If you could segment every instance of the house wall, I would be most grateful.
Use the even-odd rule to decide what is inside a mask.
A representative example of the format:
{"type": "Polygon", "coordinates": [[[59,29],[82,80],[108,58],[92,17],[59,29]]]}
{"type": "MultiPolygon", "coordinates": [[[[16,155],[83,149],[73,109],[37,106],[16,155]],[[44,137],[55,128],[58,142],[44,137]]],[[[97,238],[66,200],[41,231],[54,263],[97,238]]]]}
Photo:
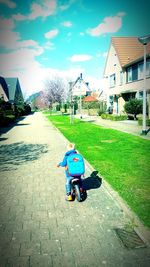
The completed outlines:
{"type": "MultiPolygon", "coordinates": [[[[125,73],[124,76],[124,83],[121,85],[120,85],[117,83],[115,87],[111,88],[110,88],[106,91],[110,94],[109,95],[115,94],[119,94],[125,92],[132,92],[143,91],[144,85],[144,81],[142,80],[135,81],[133,82],[125,83],[125,73]]],[[[146,90],[149,91],[150,89],[150,78],[147,78],[146,81],[146,90]]]]}
{"type": "MultiPolygon", "coordinates": [[[[111,44],[108,54],[105,70],[106,87],[107,101],[107,107],[111,106],[110,105],[110,96],[114,96],[114,104],[113,102],[114,109],[114,113],[118,113],[119,114],[123,112],[125,102],[121,95],[123,93],[127,93],[138,92],[143,91],[144,87],[144,81],[143,79],[130,82],[126,82],[126,70],[121,68],[121,66],[116,52],[113,46],[111,44]],[[112,86],[110,83],[110,78],[114,73],[115,75],[115,84],[112,86]],[[122,70],[122,82],[121,80],[120,73],[122,70]]],[[[149,110],[149,118],[150,116],[150,77],[146,79],[146,84],[147,98],[149,110]]]]}
{"type": "Polygon", "coordinates": [[[8,97],[7,97],[5,92],[2,87],[0,83],[0,98],[4,98],[2,99],[7,102],[8,101],[8,97]]]}
{"type": "Polygon", "coordinates": [[[89,89],[87,85],[86,86],[86,82],[85,84],[82,80],[80,82],[79,80],[73,88],[73,92],[71,93],[75,96],[86,95],[86,93],[89,89]]]}

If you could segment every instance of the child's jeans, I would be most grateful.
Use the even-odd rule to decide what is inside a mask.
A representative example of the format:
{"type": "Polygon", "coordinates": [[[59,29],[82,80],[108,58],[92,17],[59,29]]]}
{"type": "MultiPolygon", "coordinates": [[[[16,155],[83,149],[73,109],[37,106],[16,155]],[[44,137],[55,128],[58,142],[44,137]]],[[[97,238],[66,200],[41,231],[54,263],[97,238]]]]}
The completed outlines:
{"type": "MultiPolygon", "coordinates": [[[[73,178],[71,175],[70,177],[67,171],[65,171],[66,177],[66,182],[65,186],[66,188],[66,192],[67,194],[71,193],[71,181],[73,178]]],[[[80,180],[80,187],[82,187],[82,183],[81,176],[78,176],[80,177],[76,177],[80,180]]]]}

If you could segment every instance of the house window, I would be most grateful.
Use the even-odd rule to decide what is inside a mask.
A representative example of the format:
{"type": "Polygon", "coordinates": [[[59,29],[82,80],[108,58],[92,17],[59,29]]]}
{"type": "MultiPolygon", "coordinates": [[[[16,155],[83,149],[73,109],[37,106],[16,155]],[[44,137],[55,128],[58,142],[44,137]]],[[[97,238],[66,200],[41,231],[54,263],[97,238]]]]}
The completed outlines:
{"type": "Polygon", "coordinates": [[[136,64],[137,65],[133,65],[132,68],[132,81],[134,81],[138,80],[138,65],[136,64]]]}
{"type": "Polygon", "coordinates": [[[132,80],[132,67],[128,67],[127,70],[127,82],[131,82],[132,80]]]}
{"type": "MultiPolygon", "coordinates": [[[[142,62],[138,64],[138,80],[141,79],[145,78],[144,77],[143,72],[144,66],[143,62],[142,62]]],[[[147,59],[146,62],[146,77],[150,77],[150,59],[147,59]]]]}
{"type": "Polygon", "coordinates": [[[141,63],[139,63],[138,66],[138,80],[143,79],[143,62],[141,63]]]}
{"type": "Polygon", "coordinates": [[[116,84],[116,75],[114,74],[113,73],[110,77],[110,87],[114,87],[116,84]]]}
{"type": "Polygon", "coordinates": [[[147,59],[146,64],[146,77],[150,77],[150,59],[147,59]]]}
{"type": "Polygon", "coordinates": [[[124,84],[123,83],[123,71],[120,71],[120,85],[124,84]]]}
{"type": "Polygon", "coordinates": [[[140,91],[139,94],[139,99],[143,99],[143,91],[140,91]]]}

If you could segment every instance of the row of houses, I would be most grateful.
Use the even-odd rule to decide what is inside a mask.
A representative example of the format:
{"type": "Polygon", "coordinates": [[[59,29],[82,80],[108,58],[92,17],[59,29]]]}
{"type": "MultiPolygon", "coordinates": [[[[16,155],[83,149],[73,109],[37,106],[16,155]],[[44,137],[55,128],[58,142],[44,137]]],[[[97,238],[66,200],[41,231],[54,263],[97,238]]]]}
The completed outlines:
{"type": "MultiPolygon", "coordinates": [[[[89,84],[82,79],[82,74],[77,78],[75,82],[70,82],[70,89],[72,92],[72,96],[81,95],[87,96],[92,95],[95,99],[105,101],[107,102],[107,108],[112,107],[114,114],[122,114],[124,111],[124,105],[130,98],[134,98],[143,99],[143,90],[145,86],[148,106],[148,113],[150,119],[150,42],[146,47],[146,85],[144,84],[143,49],[143,45],[139,41],[138,37],[112,37],[105,65],[104,72],[104,78],[106,82],[106,88],[102,88],[98,93],[92,93],[89,87],[89,84]]],[[[6,78],[0,77],[0,97],[7,101],[11,103],[19,104],[24,103],[24,101],[21,89],[18,78],[6,78]]],[[[37,96],[38,107],[42,105],[41,97],[43,98],[42,94],[37,96]]]]}
{"type": "Polygon", "coordinates": [[[146,89],[146,95],[148,106],[148,113],[150,119],[150,42],[146,47],[146,86],[144,83],[144,72],[143,61],[144,55],[143,44],[139,42],[138,37],[112,37],[104,69],[104,73],[105,87],[100,90],[92,93],[87,82],[86,84],[80,75],[75,82],[70,84],[70,87],[72,87],[73,95],[84,96],[92,95],[92,98],[86,99],[89,101],[95,101],[95,99],[106,102],[107,104],[107,108],[111,108],[113,110],[113,114],[120,114],[124,113],[124,106],[127,101],[132,98],[143,99],[143,90],[146,89]]]}

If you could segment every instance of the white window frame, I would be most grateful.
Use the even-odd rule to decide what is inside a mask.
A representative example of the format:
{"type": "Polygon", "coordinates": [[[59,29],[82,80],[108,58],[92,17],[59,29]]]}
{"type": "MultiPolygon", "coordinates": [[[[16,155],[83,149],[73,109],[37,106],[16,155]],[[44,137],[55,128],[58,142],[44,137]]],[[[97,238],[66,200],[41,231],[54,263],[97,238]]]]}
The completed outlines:
{"type": "Polygon", "coordinates": [[[120,85],[124,84],[123,83],[123,71],[120,71],[120,85]]]}
{"type": "Polygon", "coordinates": [[[150,77],[150,59],[147,59],[146,64],[146,77],[150,77]]]}
{"type": "Polygon", "coordinates": [[[116,74],[115,73],[111,75],[110,76],[110,87],[115,87],[116,83],[116,74]]]}
{"type": "Polygon", "coordinates": [[[130,82],[132,82],[132,67],[128,67],[127,70],[127,83],[130,82]]]}
{"type": "Polygon", "coordinates": [[[138,64],[138,80],[143,79],[144,75],[143,77],[143,62],[139,63],[138,64]]]}

